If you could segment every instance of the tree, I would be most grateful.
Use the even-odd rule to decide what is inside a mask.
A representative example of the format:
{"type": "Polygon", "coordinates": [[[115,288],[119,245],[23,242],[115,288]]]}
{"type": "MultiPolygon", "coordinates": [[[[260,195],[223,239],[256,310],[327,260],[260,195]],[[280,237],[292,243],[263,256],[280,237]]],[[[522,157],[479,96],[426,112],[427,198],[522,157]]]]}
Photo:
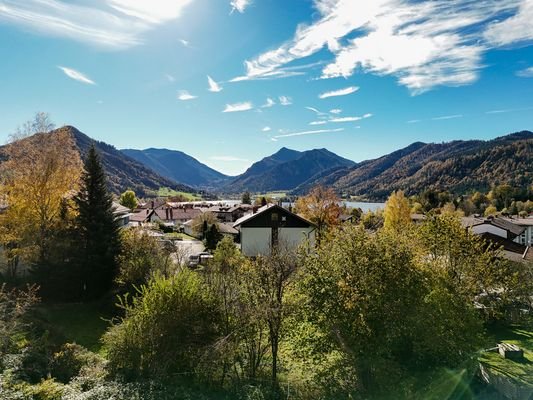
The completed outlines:
{"type": "Polygon", "coordinates": [[[438,270],[421,267],[426,257],[419,258],[418,251],[413,245],[412,237],[405,237],[387,229],[372,234],[360,226],[349,225],[333,231],[322,241],[314,254],[305,255],[302,263],[303,277],[298,286],[304,297],[305,315],[318,331],[313,331],[313,336],[323,338],[316,343],[315,352],[328,354],[330,359],[340,353],[338,369],[329,373],[338,375],[339,380],[354,380],[349,374],[355,372],[355,383],[348,390],[346,397],[374,398],[373,394],[393,389],[396,398],[401,398],[401,381],[419,371],[425,371],[442,366],[454,367],[477,348],[482,327],[477,314],[470,303],[456,294],[454,286],[442,279],[438,270]],[[367,394],[362,396],[353,396],[354,392],[367,394]],[[346,369],[344,361],[351,367],[346,369]]]}
{"type": "Polygon", "coordinates": [[[329,188],[327,189],[321,186],[318,186],[313,188],[308,195],[297,199],[295,206],[296,213],[300,214],[312,222],[317,226],[317,240],[319,241],[326,231],[331,227],[336,225],[340,222],[339,218],[343,209],[339,206],[340,201],[333,189],[329,188]]]}
{"type": "Polygon", "coordinates": [[[12,141],[17,140],[39,133],[48,133],[55,129],[55,124],[53,123],[49,114],[45,112],[38,112],[34,115],[33,119],[26,122],[19,126],[15,132],[12,136],[12,141]]]}
{"type": "Polygon", "coordinates": [[[217,245],[222,238],[222,236],[218,229],[217,224],[212,224],[207,231],[205,235],[205,245],[207,249],[212,250],[216,249],[217,245]]]}
{"type": "Polygon", "coordinates": [[[89,151],[85,163],[85,170],[82,176],[81,188],[75,198],[78,213],[77,224],[81,247],[81,254],[80,264],[83,283],[83,297],[87,299],[99,297],[110,289],[118,270],[117,258],[120,252],[119,226],[115,218],[112,197],[108,189],[105,174],[98,154],[93,144],[89,151]]]}
{"type": "Polygon", "coordinates": [[[214,224],[218,226],[218,220],[213,213],[208,211],[198,215],[198,216],[193,219],[192,226],[193,232],[199,237],[203,238],[204,240],[210,226],[214,224]]]}
{"type": "Polygon", "coordinates": [[[411,223],[411,214],[408,200],[404,195],[403,191],[399,190],[400,191],[393,192],[388,199],[385,205],[384,214],[384,228],[398,231],[410,225],[411,223]]]}
{"type": "Polygon", "coordinates": [[[241,204],[251,204],[251,197],[249,192],[248,191],[244,193],[243,193],[241,202],[243,203],[241,204]]]}
{"type": "Polygon", "coordinates": [[[130,190],[128,190],[121,194],[119,202],[121,205],[132,210],[136,208],[137,208],[138,202],[134,191],[130,190]]]}
{"type": "Polygon", "coordinates": [[[492,205],[491,205],[487,207],[484,212],[484,216],[488,217],[489,216],[493,216],[497,215],[498,212],[496,207],[492,205]]]}
{"type": "Polygon", "coordinates": [[[7,211],[0,216],[0,240],[8,249],[8,259],[21,259],[36,266],[43,266],[51,263],[54,257],[52,249],[57,243],[56,233],[61,229],[64,212],[71,192],[77,189],[81,170],[81,161],[72,136],[69,132],[60,129],[51,133],[40,133],[11,142],[2,149],[7,160],[0,165],[0,195],[8,205],[7,211]]]}

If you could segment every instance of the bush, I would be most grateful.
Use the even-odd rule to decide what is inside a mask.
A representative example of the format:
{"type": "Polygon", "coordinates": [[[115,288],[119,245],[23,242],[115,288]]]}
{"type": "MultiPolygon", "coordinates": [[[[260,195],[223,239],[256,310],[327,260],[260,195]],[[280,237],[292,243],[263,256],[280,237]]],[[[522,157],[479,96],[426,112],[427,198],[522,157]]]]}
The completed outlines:
{"type": "Polygon", "coordinates": [[[97,364],[100,360],[99,357],[82,346],[72,343],[66,343],[52,357],[50,369],[52,376],[62,383],[67,383],[74,377],[78,375],[84,366],[93,365],[97,364]]]}
{"type": "Polygon", "coordinates": [[[110,370],[129,379],[136,378],[164,377],[174,373],[185,373],[193,375],[197,365],[217,338],[217,326],[220,318],[216,304],[213,298],[203,286],[200,277],[191,271],[183,271],[177,275],[169,278],[159,276],[152,279],[148,285],[141,287],[138,297],[131,299],[127,296],[123,296],[121,305],[125,312],[125,317],[105,334],[103,339],[108,352],[110,370]]]}

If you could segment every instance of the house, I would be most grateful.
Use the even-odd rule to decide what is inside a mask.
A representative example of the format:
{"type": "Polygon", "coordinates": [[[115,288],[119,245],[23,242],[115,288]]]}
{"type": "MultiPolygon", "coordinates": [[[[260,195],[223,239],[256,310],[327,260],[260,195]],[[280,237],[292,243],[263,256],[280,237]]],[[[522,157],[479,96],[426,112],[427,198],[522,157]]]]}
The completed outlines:
{"type": "Polygon", "coordinates": [[[518,243],[528,246],[533,246],[533,217],[526,218],[503,218],[513,224],[519,226],[524,229],[523,232],[518,235],[514,240],[518,243]]]}
{"type": "Polygon", "coordinates": [[[119,225],[119,227],[124,227],[128,226],[130,221],[129,220],[131,214],[131,210],[129,208],[125,207],[120,204],[116,202],[113,202],[113,211],[115,218],[116,219],[119,225]]]}
{"type": "Polygon", "coordinates": [[[232,226],[240,231],[241,250],[244,255],[252,257],[259,255],[269,255],[274,246],[282,246],[285,248],[295,248],[307,239],[312,247],[315,243],[315,238],[316,226],[309,221],[275,204],[269,204],[260,208],[256,212],[244,216],[236,221],[232,226]]]}
{"type": "Polygon", "coordinates": [[[515,240],[520,235],[524,232],[525,228],[514,223],[506,219],[499,217],[491,217],[484,218],[478,217],[468,217],[462,218],[462,222],[463,226],[471,229],[473,233],[477,234],[490,233],[497,236],[511,240],[515,240]]]}
{"type": "Polygon", "coordinates": [[[154,211],[158,218],[160,220],[164,223],[173,224],[171,225],[179,226],[193,219],[202,213],[202,211],[198,209],[185,207],[176,208],[168,207],[169,206],[161,208],[155,209],[154,211]]]}

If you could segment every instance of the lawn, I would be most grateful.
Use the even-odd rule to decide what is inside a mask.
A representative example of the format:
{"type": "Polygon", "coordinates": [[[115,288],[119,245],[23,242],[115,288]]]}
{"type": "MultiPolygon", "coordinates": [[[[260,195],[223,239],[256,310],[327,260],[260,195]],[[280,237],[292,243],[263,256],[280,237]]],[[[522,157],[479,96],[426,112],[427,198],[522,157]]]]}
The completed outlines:
{"type": "Polygon", "coordinates": [[[85,304],[81,303],[71,303],[67,304],[42,304],[38,310],[46,323],[50,324],[50,329],[55,334],[64,338],[65,342],[71,343],[74,342],[96,353],[102,353],[102,346],[100,339],[109,326],[108,317],[101,312],[96,304],[90,303],[85,304]]]}
{"type": "Polygon", "coordinates": [[[169,233],[165,234],[165,238],[167,239],[190,240],[198,240],[197,238],[190,236],[185,233],[177,232],[172,232],[174,233],[169,233]]]}
{"type": "Polygon", "coordinates": [[[493,373],[502,375],[509,377],[527,385],[533,386],[533,331],[519,326],[513,326],[509,327],[502,327],[494,328],[489,332],[494,339],[494,346],[498,343],[504,342],[517,345],[524,351],[524,359],[520,361],[515,361],[501,357],[498,352],[486,352],[481,355],[479,361],[488,367],[493,373]]]}
{"type": "Polygon", "coordinates": [[[195,193],[191,193],[179,191],[176,191],[169,188],[163,187],[156,192],[157,197],[166,197],[181,196],[185,198],[190,201],[197,201],[202,200],[201,196],[195,193]]]}

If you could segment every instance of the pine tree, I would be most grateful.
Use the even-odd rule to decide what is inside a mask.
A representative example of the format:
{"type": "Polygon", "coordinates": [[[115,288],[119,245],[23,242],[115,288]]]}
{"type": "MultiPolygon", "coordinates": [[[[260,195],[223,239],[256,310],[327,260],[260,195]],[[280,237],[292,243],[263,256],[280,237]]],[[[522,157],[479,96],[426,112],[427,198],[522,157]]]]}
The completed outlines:
{"type": "Polygon", "coordinates": [[[106,179],[99,155],[93,145],[89,151],[85,164],[85,170],[82,176],[81,188],[75,199],[78,210],[77,224],[81,241],[80,264],[82,280],[82,298],[87,299],[95,298],[102,295],[110,289],[118,268],[117,263],[117,256],[120,250],[119,227],[114,215],[112,197],[107,188],[106,179]]]}

